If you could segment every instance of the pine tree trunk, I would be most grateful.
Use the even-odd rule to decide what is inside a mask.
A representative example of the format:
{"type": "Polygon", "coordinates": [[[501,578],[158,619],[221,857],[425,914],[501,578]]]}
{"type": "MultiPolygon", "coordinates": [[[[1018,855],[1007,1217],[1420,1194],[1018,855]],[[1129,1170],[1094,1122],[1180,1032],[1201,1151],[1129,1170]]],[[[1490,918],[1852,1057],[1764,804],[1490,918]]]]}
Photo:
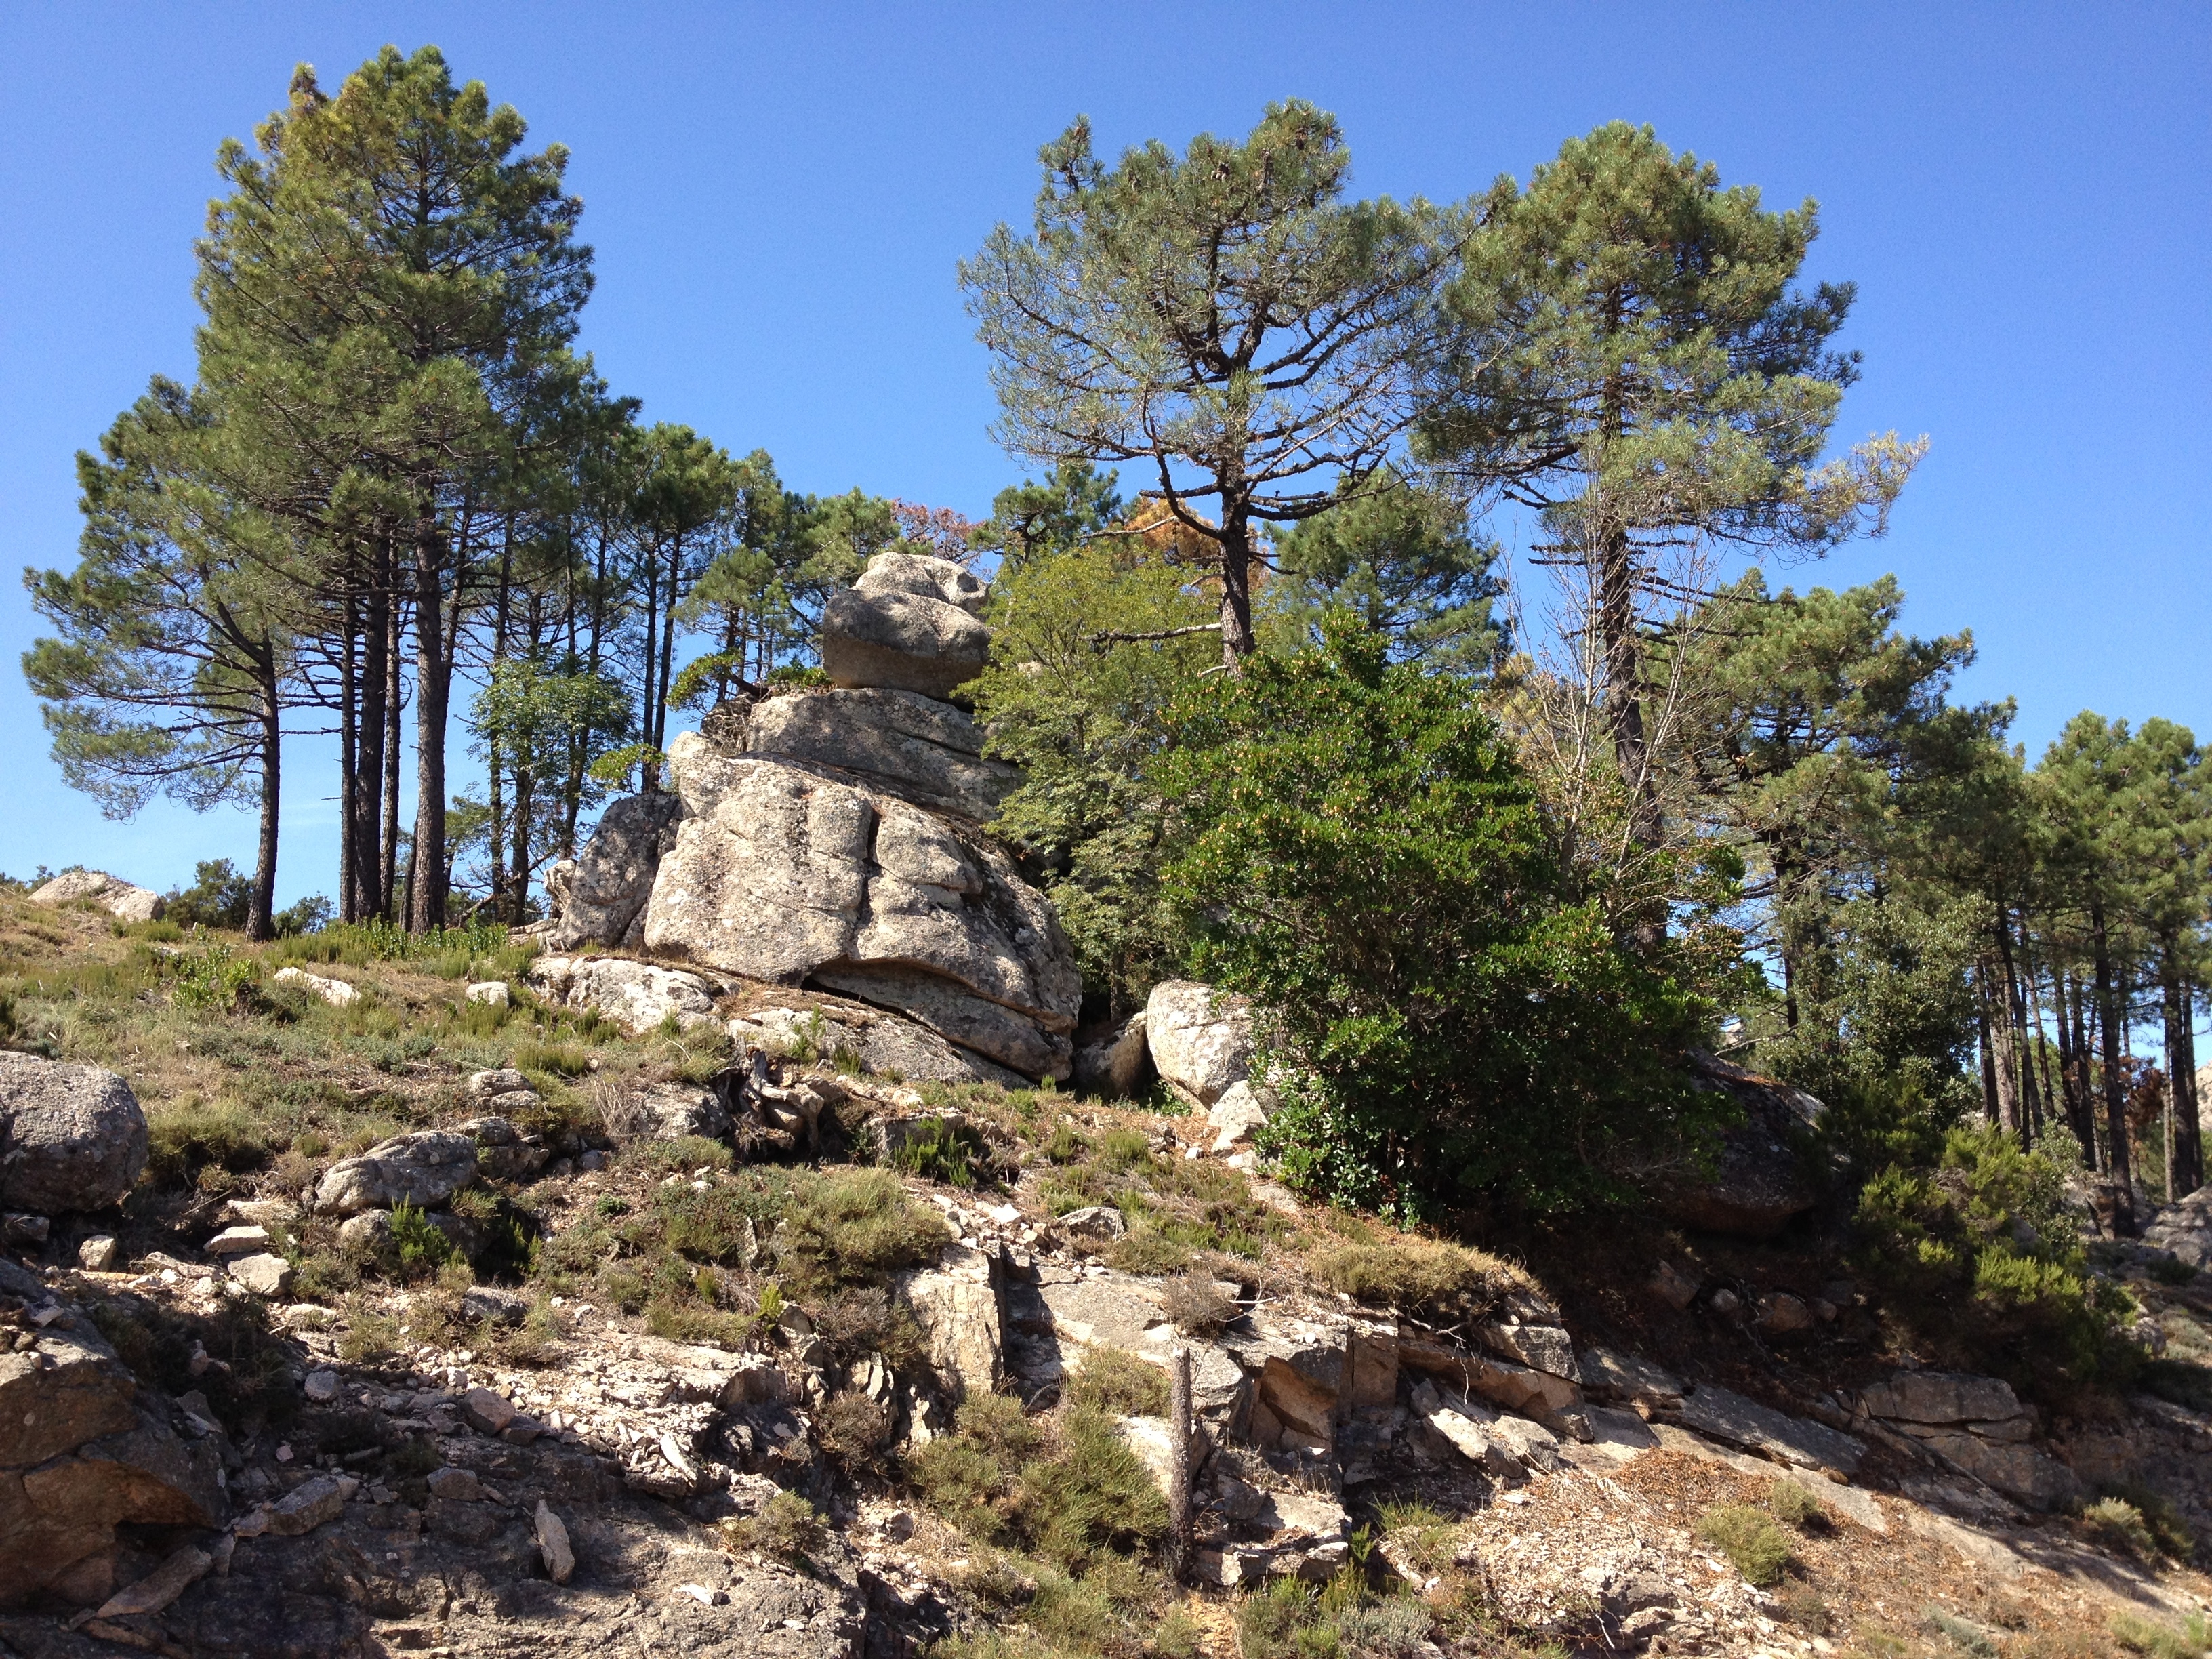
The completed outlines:
{"type": "Polygon", "coordinates": [[[2167,1202],[2191,1193],[2202,1184],[2200,1132],[2197,1113],[2191,1022],[2193,997],[2178,961],[2181,944],[2176,933],[2170,930],[2161,937],[2161,1005],[2167,1085],[2168,1119],[2167,1202]]]}
{"type": "Polygon", "coordinates": [[[340,683],[341,803],[338,896],[338,915],[341,922],[354,923],[361,917],[357,838],[360,826],[358,601],[349,577],[341,618],[340,683]]]}
{"type": "Polygon", "coordinates": [[[257,665],[260,726],[259,751],[260,787],[259,818],[255,876],[245,936],[251,942],[264,942],[274,937],[273,920],[280,822],[282,716],[273,648],[265,647],[257,665]]]}
{"type": "Polygon", "coordinates": [[[1241,479],[1227,474],[1219,478],[1224,511],[1219,543],[1221,597],[1219,611],[1223,665],[1232,676],[1254,649],[1250,593],[1251,547],[1249,525],[1242,501],[1235,498],[1231,492],[1241,487],[1241,479]]]}
{"type": "Polygon", "coordinates": [[[445,920],[446,820],[445,734],[451,673],[444,630],[444,541],[434,516],[427,514],[417,524],[415,544],[416,667],[416,813],[412,854],[409,920],[410,931],[422,933],[443,926],[445,920]]]}
{"type": "Polygon", "coordinates": [[[2108,1140],[2108,1172],[2115,1194],[2115,1231],[2120,1237],[2133,1237],[2136,1228],[2125,1091],[2125,1074],[2120,1050],[2124,1015],[2117,1001],[2108,931],[2100,902],[2093,901],[2089,908],[2094,966],[2098,994],[2108,1140]]]}
{"type": "Polygon", "coordinates": [[[389,919],[392,883],[382,795],[389,759],[395,744],[392,732],[397,665],[392,647],[393,603],[389,544],[380,541],[374,557],[363,623],[359,812],[361,820],[355,835],[359,914],[389,919]]]}

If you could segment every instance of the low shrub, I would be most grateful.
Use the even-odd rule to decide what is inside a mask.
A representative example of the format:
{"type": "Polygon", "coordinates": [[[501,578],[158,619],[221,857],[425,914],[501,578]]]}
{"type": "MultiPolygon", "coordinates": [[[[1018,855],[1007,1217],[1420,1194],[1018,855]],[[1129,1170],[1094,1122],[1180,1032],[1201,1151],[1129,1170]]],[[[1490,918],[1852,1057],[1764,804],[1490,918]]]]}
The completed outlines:
{"type": "Polygon", "coordinates": [[[2084,1535],[2098,1545],[2142,1561],[2153,1561],[2159,1553],[2157,1544],[2141,1510],[2136,1505],[2118,1497],[2106,1497],[2085,1507],[2080,1519],[2084,1535]]]}
{"type": "Polygon", "coordinates": [[[226,1298],[205,1313],[188,1312],[128,1294],[88,1304],[86,1312],[125,1364],[143,1382],[172,1395],[198,1389],[224,1426],[235,1430],[256,1419],[278,1424],[289,1421],[298,1403],[288,1371],[290,1356],[286,1343],[270,1330],[264,1305],[257,1298],[226,1298]],[[193,1370],[196,1349],[222,1365],[193,1370]]]}
{"type": "Polygon", "coordinates": [[[734,1154],[724,1142],[702,1136],[687,1136],[671,1140],[643,1139],[633,1141],[621,1151],[617,1160],[619,1166],[657,1174],[689,1173],[702,1169],[727,1170],[734,1165],[734,1154]]]}
{"type": "Polygon", "coordinates": [[[148,1114],[149,1153],[146,1178],[157,1187],[175,1188],[197,1186],[204,1171],[212,1167],[237,1175],[255,1170],[266,1162],[271,1151],[261,1121],[246,1106],[228,1099],[206,1103],[190,1095],[167,1105],[158,1105],[148,1114]]]}
{"type": "Polygon", "coordinates": [[[989,1153],[981,1136],[972,1126],[937,1120],[928,1121],[901,1145],[891,1159],[891,1166],[908,1174],[965,1189],[975,1188],[983,1170],[988,1170],[989,1153]]]}
{"type": "Polygon", "coordinates": [[[1409,1313],[1429,1311],[1486,1311],[1509,1291],[1528,1285],[1527,1275],[1511,1264],[1480,1251],[1411,1233],[1350,1237],[1320,1246],[1308,1255],[1309,1272],[1330,1287],[1370,1305],[1393,1307],[1409,1313]]]}
{"type": "Polygon", "coordinates": [[[778,1263],[794,1285],[803,1291],[878,1282],[895,1271],[930,1261],[951,1237],[950,1228],[933,1210],[914,1200],[893,1174],[883,1170],[864,1169],[793,1176],[778,1249],[778,1263]]]}
{"type": "Polygon", "coordinates": [[[2163,1625],[2124,1609],[2113,1613],[2107,1626],[2115,1641],[2128,1653],[2144,1656],[2146,1659],[2199,1659],[2212,1645],[2212,1621],[2201,1613],[2189,1614],[2179,1626],[2163,1625]]]}
{"type": "Polygon", "coordinates": [[[1732,1504],[1709,1510],[1697,1522],[1696,1534],[1724,1553],[1748,1582],[1761,1588],[1778,1583],[1793,1554],[1790,1538],[1766,1512],[1748,1504],[1732,1504]]]}
{"type": "Polygon", "coordinates": [[[776,1492],[752,1516],[723,1522],[724,1540],[732,1550],[751,1552],[793,1565],[802,1565],[806,1553],[820,1545],[825,1534],[821,1516],[813,1505],[797,1494],[787,1491],[776,1492]]]}
{"type": "Polygon", "coordinates": [[[1203,1270],[1194,1270],[1174,1276],[1162,1287],[1161,1307],[1180,1334],[1206,1339],[1218,1335],[1242,1312],[1237,1301],[1203,1270]]]}
{"type": "Polygon", "coordinates": [[[2064,1212],[2063,1169],[2041,1152],[2025,1152],[2001,1128],[1952,1130],[1937,1167],[1929,1170],[1891,1166],[1863,1188],[1856,1214],[1859,1266],[1884,1289],[1883,1307],[1948,1363],[1960,1369],[1992,1372],[2032,1395],[2061,1401],[2082,1384],[2125,1382],[2142,1360],[2140,1352],[2114,1328],[2132,1313],[2132,1304],[2119,1286],[2090,1276],[2079,1230],[2064,1212]]]}
{"type": "Polygon", "coordinates": [[[1080,1364],[1066,1384],[1067,1400],[1073,1405],[1117,1416],[1163,1415],[1168,1408],[1168,1380],[1164,1370],[1127,1352],[1099,1344],[1084,1349],[1080,1364]]]}
{"type": "Polygon", "coordinates": [[[1796,1481],[1786,1478],[1775,1480],[1769,1490],[1765,1507],[1778,1519],[1800,1531],[1827,1523],[1828,1513],[1814,1494],[1796,1481]]]}
{"type": "Polygon", "coordinates": [[[2173,1500],[2137,1482],[2121,1482],[2106,1487],[2104,1495],[2121,1500],[2136,1509],[2157,1551],[2178,1562],[2189,1562],[2196,1554],[2197,1539],[2173,1500]]]}

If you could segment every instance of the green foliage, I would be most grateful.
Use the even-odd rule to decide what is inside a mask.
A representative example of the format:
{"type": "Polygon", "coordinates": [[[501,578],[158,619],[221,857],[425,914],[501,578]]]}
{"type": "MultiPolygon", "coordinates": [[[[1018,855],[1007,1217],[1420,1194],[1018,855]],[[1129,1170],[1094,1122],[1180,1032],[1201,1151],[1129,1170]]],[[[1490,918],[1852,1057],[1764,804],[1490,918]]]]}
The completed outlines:
{"type": "Polygon", "coordinates": [[[1778,1479],[1771,1486],[1765,1501],[1768,1510],[1784,1523],[1801,1531],[1827,1523],[1827,1510],[1810,1491],[1793,1480],[1778,1479]]]}
{"type": "Polygon", "coordinates": [[[165,919],[181,927],[221,927],[236,930],[244,928],[252,898],[252,878],[236,869],[228,859],[197,862],[195,884],[189,889],[173,890],[166,896],[165,919]]]}
{"type": "Polygon", "coordinates": [[[1778,1583],[1792,1557],[1792,1545],[1788,1535],[1766,1512],[1747,1504],[1719,1506],[1705,1513],[1697,1522],[1696,1534],[1724,1553],[1749,1583],[1764,1588],[1778,1583]]]}
{"type": "Polygon", "coordinates": [[[2199,1612],[2188,1614],[2179,1626],[2167,1626],[2124,1609],[2112,1613],[2108,1626],[2115,1641],[2128,1653],[2145,1656],[2145,1659],[2199,1659],[2212,1645],[2212,1620],[2199,1612]]]}
{"type": "Polygon", "coordinates": [[[891,1159],[891,1166],[909,1175],[969,1190],[979,1183],[979,1162],[988,1167],[988,1152],[979,1132],[969,1124],[953,1124],[939,1118],[927,1122],[900,1145],[891,1159]]]}
{"type": "Polygon", "coordinates": [[[1393,657],[1471,674],[1486,672],[1506,648],[1506,630],[1492,610],[1503,586],[1491,570],[1499,553],[1496,543],[1470,536],[1463,507],[1389,474],[1277,538],[1274,560],[1281,574],[1255,600],[1263,641],[1283,629],[1289,650],[1320,641],[1322,617],[1339,610],[1356,617],[1362,627],[1389,641],[1393,657]]]}
{"type": "Polygon", "coordinates": [[[409,1280],[431,1277],[459,1256],[453,1244],[420,1207],[402,1202],[391,1212],[390,1239],[399,1276],[409,1280]]]}
{"type": "Polygon", "coordinates": [[[149,1154],[146,1178],[159,1188],[188,1188],[200,1182],[204,1172],[211,1169],[239,1175],[262,1166],[275,1149],[267,1139],[267,1128],[258,1115],[240,1102],[226,1099],[206,1103],[190,1096],[178,1101],[155,1106],[148,1115],[149,1154]]]}
{"type": "Polygon", "coordinates": [[[1164,1415],[1168,1407],[1168,1382],[1161,1369],[1121,1350],[1095,1344],[1085,1349],[1082,1362],[1066,1383],[1066,1397],[1073,1405],[1113,1416],[1164,1415]]]}
{"type": "Polygon", "coordinates": [[[2118,1287],[2090,1277],[2078,1231],[2063,1208],[2063,1170],[2042,1152],[2022,1152],[2015,1140],[1996,1128],[1961,1128],[1947,1136],[1941,1161],[1933,1170],[1911,1171],[1893,1164],[1862,1189],[1857,1214],[1861,1262],[1886,1291],[1885,1305],[1918,1336],[1964,1369],[1993,1371],[2032,1391],[2052,1395],[2090,1382],[2125,1380],[2140,1358],[2112,1328],[2130,1308],[2118,1287]]]}
{"type": "Polygon", "coordinates": [[[753,1516],[723,1522],[724,1535],[733,1549],[755,1552],[795,1565],[802,1565],[808,1552],[819,1547],[827,1533],[818,1510],[798,1493],[781,1490],[771,1496],[753,1516]]]}
{"type": "Polygon", "coordinates": [[[794,1175],[778,1247],[780,1264],[795,1286],[818,1289],[879,1283],[892,1272],[932,1260],[951,1233],[935,1211],[914,1200],[890,1171],[864,1170],[794,1175]]]}
{"type": "Polygon", "coordinates": [[[252,958],[236,956],[227,943],[216,939],[202,939],[196,947],[180,953],[171,962],[173,1000],[181,1008],[207,1012],[225,1013],[233,1012],[258,980],[258,965],[252,958]]]}
{"type": "Polygon", "coordinates": [[[2118,1482],[2107,1486],[2105,1495],[2134,1508],[2141,1525],[2158,1553],[2178,1562],[2187,1563],[2194,1558],[2197,1544],[2195,1534],[2174,1502],[2159,1492],[2136,1482],[2118,1482]]]}
{"type": "Polygon", "coordinates": [[[1024,781],[1004,801],[993,827],[1018,847],[1052,899],[1091,988],[1108,994],[1118,1009],[1133,1008],[1172,968],[1181,934],[1158,888],[1170,828],[1157,769],[1170,738],[1168,709],[1219,652],[1215,639],[1182,631],[1206,625],[1212,611],[1203,598],[1186,591],[1191,574],[1142,537],[1114,537],[1035,553],[1002,566],[992,585],[992,616],[997,628],[990,666],[966,688],[990,733],[989,753],[1024,768],[1024,781]]]}
{"type": "Polygon", "coordinates": [[[1298,1060],[1261,1142],[1291,1179],[1344,1200],[1412,1216],[1434,1200],[1490,1194],[1547,1208],[1609,1192],[1611,1167],[1634,1149],[1673,1142],[1718,1109],[1691,1090],[1679,1063],[1708,1013],[1666,946],[1643,953],[1623,947],[1595,904],[1570,902],[1533,791],[1466,682],[1388,660],[1381,641],[1333,617],[1327,650],[1249,662],[1241,678],[1186,703],[1166,779],[1191,838],[1168,878],[1196,935],[1198,973],[1269,1010],[1298,1060]]]}

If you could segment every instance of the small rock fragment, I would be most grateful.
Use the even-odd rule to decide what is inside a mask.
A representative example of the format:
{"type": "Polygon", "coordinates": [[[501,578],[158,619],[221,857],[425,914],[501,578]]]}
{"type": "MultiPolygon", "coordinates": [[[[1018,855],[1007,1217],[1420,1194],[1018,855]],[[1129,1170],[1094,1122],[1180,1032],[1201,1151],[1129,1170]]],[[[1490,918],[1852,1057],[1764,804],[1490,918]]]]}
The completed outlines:
{"type": "Polygon", "coordinates": [[[271,1237],[264,1227],[256,1224],[229,1226],[209,1240],[204,1247],[205,1253],[218,1259],[269,1253],[271,1237]]]}
{"type": "Polygon", "coordinates": [[[1786,1334],[1807,1330],[1814,1322],[1814,1311],[1800,1297],[1786,1293],[1777,1293],[1760,1300],[1756,1322],[1759,1329],[1773,1334],[1786,1334]]]}
{"type": "Polygon", "coordinates": [[[574,1571],[575,1561],[565,1525],[542,1499],[535,1512],[535,1534],[549,1577],[556,1583],[568,1583],[574,1571]]]}
{"type": "Polygon", "coordinates": [[[233,1258],[228,1266],[230,1278],[252,1293],[271,1298],[283,1296],[290,1288],[292,1275],[291,1265],[278,1256],[266,1253],[233,1258]]]}
{"type": "Polygon", "coordinates": [[[79,1246],[78,1257],[82,1267],[91,1272],[108,1272],[115,1269],[119,1255],[119,1245],[112,1236],[99,1235],[84,1240],[79,1246]]]}
{"type": "Polygon", "coordinates": [[[471,983],[466,988],[465,994],[466,1001],[503,1008],[509,1006],[509,987],[507,981],[495,981],[471,983]]]}
{"type": "Polygon", "coordinates": [[[687,1583],[676,1586],[673,1594],[689,1597],[707,1607],[726,1605],[728,1598],[725,1591],[695,1583],[687,1583]]]}
{"type": "Polygon", "coordinates": [[[1127,1229],[1125,1217],[1118,1207],[1109,1206],[1089,1206],[1071,1212],[1060,1217],[1055,1225],[1061,1236],[1071,1240],[1094,1244],[1107,1243],[1125,1235],[1127,1229]]]}
{"type": "Polygon", "coordinates": [[[488,1435],[498,1435],[514,1423],[518,1414],[515,1406],[490,1389],[475,1387],[467,1390],[460,1402],[463,1415],[473,1427],[488,1435]]]}
{"type": "Polygon", "coordinates": [[[477,1475],[471,1470],[447,1465],[433,1472],[425,1481],[429,1492],[434,1497],[452,1501],[477,1502],[482,1499],[483,1492],[477,1475]]]}
{"type": "Polygon", "coordinates": [[[342,1515],[346,1497],[338,1480],[327,1477],[315,1477],[306,1481],[268,1510],[268,1528],[282,1536],[302,1535],[342,1515]]]}
{"type": "Polygon", "coordinates": [[[319,1404],[327,1404],[337,1397],[340,1385],[339,1377],[334,1370],[325,1368],[309,1373],[303,1382],[303,1392],[310,1401],[319,1404]]]}
{"type": "Polygon", "coordinates": [[[1700,1285],[1697,1279],[1684,1273],[1671,1262],[1662,1260],[1656,1266],[1647,1285],[1649,1291],[1658,1299],[1678,1310],[1686,1308],[1697,1294],[1700,1285]]]}
{"type": "Polygon", "coordinates": [[[94,1618],[103,1619],[154,1613],[165,1608],[215,1565],[212,1555],[188,1546],[172,1553],[153,1572],[112,1596],[98,1607],[94,1618]]]}
{"type": "Polygon", "coordinates": [[[1724,1286],[1713,1293],[1709,1304],[1712,1311],[1723,1316],[1733,1316],[1741,1306],[1741,1299],[1733,1290],[1724,1286]]]}
{"type": "Polygon", "coordinates": [[[51,1219],[43,1214],[8,1212],[0,1216],[0,1241],[10,1245],[42,1245],[47,1242],[51,1230],[51,1219]]]}

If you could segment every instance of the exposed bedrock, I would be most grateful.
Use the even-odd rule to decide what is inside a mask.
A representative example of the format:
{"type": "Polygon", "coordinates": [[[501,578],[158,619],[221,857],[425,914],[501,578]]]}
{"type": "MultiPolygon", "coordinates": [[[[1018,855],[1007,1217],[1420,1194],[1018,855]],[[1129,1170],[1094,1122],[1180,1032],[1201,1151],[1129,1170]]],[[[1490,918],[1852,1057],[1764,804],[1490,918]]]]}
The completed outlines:
{"type": "Polygon", "coordinates": [[[950,1040],[1029,1076],[1066,1076],[1081,981],[1072,952],[1045,899],[1023,882],[1006,852],[963,821],[766,756],[723,754],[698,734],[684,734],[671,747],[671,768],[685,809],[673,849],[663,856],[647,911],[643,943],[652,951],[748,977],[795,985],[809,981],[905,1014],[950,1040]]]}

